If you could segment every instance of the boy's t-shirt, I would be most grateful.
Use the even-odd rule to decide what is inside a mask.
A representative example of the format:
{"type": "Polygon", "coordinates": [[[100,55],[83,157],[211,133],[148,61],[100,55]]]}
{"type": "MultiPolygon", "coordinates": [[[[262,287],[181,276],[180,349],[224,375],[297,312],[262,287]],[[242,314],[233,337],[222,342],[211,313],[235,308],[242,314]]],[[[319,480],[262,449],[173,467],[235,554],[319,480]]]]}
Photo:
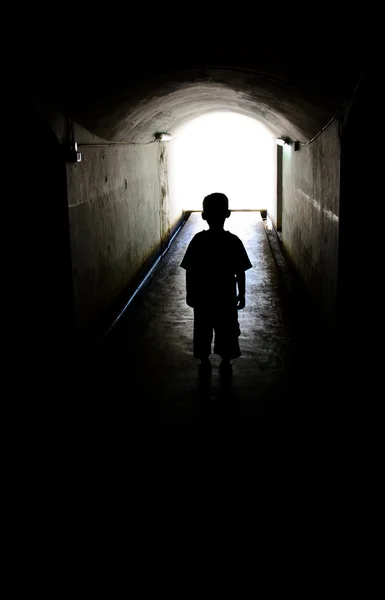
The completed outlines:
{"type": "Polygon", "coordinates": [[[193,273],[194,287],[194,295],[196,299],[223,303],[227,301],[232,302],[236,297],[236,273],[244,272],[252,267],[251,263],[244,246],[239,237],[225,230],[214,233],[210,230],[205,230],[195,234],[190,243],[180,266],[193,273]]]}

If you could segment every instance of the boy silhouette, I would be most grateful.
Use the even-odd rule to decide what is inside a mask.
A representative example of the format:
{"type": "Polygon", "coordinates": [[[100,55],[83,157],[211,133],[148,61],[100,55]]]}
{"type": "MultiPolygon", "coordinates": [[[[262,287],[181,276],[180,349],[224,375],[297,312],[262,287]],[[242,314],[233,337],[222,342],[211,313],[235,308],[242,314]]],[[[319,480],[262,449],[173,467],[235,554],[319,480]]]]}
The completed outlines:
{"type": "Polygon", "coordinates": [[[213,331],[215,332],[214,352],[222,358],[219,369],[221,377],[229,378],[232,374],[232,360],[241,356],[239,341],[240,331],[237,311],[245,308],[245,294],[246,282],[245,271],[252,267],[251,263],[243,244],[239,237],[224,229],[224,223],[231,213],[228,207],[228,197],[221,193],[214,193],[204,197],[202,217],[209,224],[209,230],[204,230],[196,234],[190,242],[180,266],[186,270],[186,302],[194,311],[193,354],[194,358],[200,359],[199,376],[210,376],[212,368],[210,360],[213,331]]]}

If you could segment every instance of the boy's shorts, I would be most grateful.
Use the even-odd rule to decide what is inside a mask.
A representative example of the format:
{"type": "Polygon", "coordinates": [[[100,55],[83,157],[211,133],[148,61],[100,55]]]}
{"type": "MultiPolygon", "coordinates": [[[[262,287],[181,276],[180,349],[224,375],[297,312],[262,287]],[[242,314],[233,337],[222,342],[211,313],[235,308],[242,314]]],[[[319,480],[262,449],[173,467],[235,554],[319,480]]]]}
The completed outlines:
{"type": "Polygon", "coordinates": [[[205,358],[211,354],[211,348],[213,337],[215,331],[214,350],[214,354],[218,354],[221,358],[232,359],[240,357],[241,353],[239,343],[240,329],[238,319],[238,312],[236,306],[222,307],[199,306],[194,308],[194,325],[193,352],[194,358],[200,359],[205,358]]]}

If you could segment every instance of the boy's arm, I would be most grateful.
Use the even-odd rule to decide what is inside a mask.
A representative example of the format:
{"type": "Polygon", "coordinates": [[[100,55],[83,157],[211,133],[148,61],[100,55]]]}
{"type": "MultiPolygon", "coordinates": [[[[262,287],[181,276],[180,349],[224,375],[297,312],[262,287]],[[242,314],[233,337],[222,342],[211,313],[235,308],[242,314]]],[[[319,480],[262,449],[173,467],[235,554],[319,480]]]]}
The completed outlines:
{"type": "Polygon", "coordinates": [[[245,292],[246,282],[245,271],[241,271],[236,274],[238,288],[237,305],[237,309],[240,310],[244,308],[245,306],[245,292]]]}
{"type": "Polygon", "coordinates": [[[193,269],[186,269],[186,301],[187,305],[193,308],[195,304],[196,286],[196,276],[193,269]]]}
{"type": "Polygon", "coordinates": [[[235,262],[236,266],[235,270],[237,281],[238,287],[237,306],[238,310],[244,309],[245,305],[245,301],[246,279],[245,272],[249,269],[253,267],[248,256],[245,248],[241,240],[237,237],[237,242],[235,246],[235,254],[236,258],[235,262]]]}
{"type": "Polygon", "coordinates": [[[180,266],[186,270],[186,301],[187,305],[193,308],[195,304],[196,288],[196,278],[195,269],[193,265],[196,263],[196,235],[190,242],[180,266]]]}

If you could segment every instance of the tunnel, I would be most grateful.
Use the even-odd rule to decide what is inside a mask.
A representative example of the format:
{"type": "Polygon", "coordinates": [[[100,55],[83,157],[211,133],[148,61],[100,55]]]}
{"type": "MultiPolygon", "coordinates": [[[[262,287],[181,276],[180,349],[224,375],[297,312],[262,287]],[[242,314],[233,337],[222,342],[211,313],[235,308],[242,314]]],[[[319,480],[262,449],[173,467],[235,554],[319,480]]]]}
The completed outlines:
{"type": "MultiPolygon", "coordinates": [[[[165,49],[147,59],[128,52],[114,61],[111,55],[88,54],[70,69],[40,69],[29,91],[28,129],[34,146],[28,157],[30,172],[39,175],[35,183],[40,213],[34,236],[34,286],[32,335],[40,340],[41,354],[38,360],[53,388],[64,386],[77,410],[87,396],[95,401],[101,388],[112,403],[128,394],[129,382],[122,383],[122,373],[130,374],[131,354],[126,352],[131,338],[142,339],[137,323],[151,329],[151,315],[145,312],[146,298],[162,279],[167,295],[167,263],[181,258],[175,253],[194,223],[200,228],[199,213],[184,209],[170,187],[170,165],[173,141],[162,140],[160,133],[174,135],[194,119],[223,111],[249,117],[270,131],[275,163],[274,195],[267,200],[260,197],[251,216],[242,211],[234,211],[234,224],[248,217],[258,224],[256,236],[267,252],[258,264],[271,263],[277,293],[285,295],[283,310],[292,313],[292,325],[303,346],[295,368],[301,390],[297,395],[297,379],[290,373],[291,393],[269,419],[290,420],[292,400],[304,421],[341,418],[361,410],[353,399],[367,388],[367,369],[376,370],[377,356],[371,333],[376,327],[372,301],[377,292],[375,269],[376,252],[362,233],[367,227],[368,209],[383,193],[380,184],[382,146],[367,123],[378,91],[375,74],[359,51],[350,53],[313,47],[305,55],[299,47],[286,54],[283,47],[246,44],[180,43],[177,52],[165,49]],[[101,384],[97,375],[104,371],[108,374],[101,384]]],[[[260,352],[249,371],[270,363],[268,354],[260,352]]],[[[154,384],[162,378],[166,364],[154,366],[154,384]]],[[[193,385],[183,372],[178,375],[181,387],[193,385]]],[[[137,416],[135,409],[126,416],[132,428],[137,416]]],[[[131,389],[129,403],[135,402],[137,381],[131,389]]],[[[138,342],[144,363],[147,349],[138,342]]],[[[274,300],[266,321],[274,317],[274,300]]],[[[269,397],[273,405],[276,391],[274,387],[269,397]]],[[[252,411],[254,422],[263,418],[252,411]]],[[[35,377],[42,369],[34,364],[35,377]]],[[[170,331],[179,327],[169,322],[170,331]]]]}

